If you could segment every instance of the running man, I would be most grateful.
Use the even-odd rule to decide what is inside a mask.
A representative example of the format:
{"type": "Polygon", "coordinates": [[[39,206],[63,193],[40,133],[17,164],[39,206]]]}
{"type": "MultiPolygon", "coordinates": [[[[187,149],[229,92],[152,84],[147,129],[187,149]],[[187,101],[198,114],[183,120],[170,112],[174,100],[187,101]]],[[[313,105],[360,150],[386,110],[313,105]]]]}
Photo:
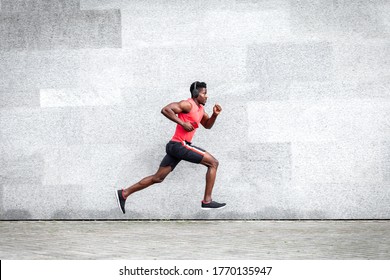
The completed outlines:
{"type": "Polygon", "coordinates": [[[148,187],[154,184],[163,182],[167,175],[174,170],[178,163],[182,160],[203,165],[207,167],[205,192],[201,205],[202,209],[208,210],[221,208],[225,207],[226,203],[219,203],[212,200],[212,192],[216,178],[216,174],[219,163],[211,154],[202,149],[192,145],[191,141],[200,123],[207,129],[211,129],[222,110],[221,106],[217,103],[213,108],[213,113],[211,117],[205,112],[203,106],[206,104],[208,96],[206,83],[196,81],[190,85],[191,98],[178,102],[174,102],[169,104],[162,109],[161,113],[170,120],[177,124],[175,133],[173,137],[166,146],[166,155],[163,159],[157,172],[153,175],[144,178],[128,188],[116,191],[117,200],[121,210],[125,215],[125,203],[127,198],[132,194],[148,187]]]}

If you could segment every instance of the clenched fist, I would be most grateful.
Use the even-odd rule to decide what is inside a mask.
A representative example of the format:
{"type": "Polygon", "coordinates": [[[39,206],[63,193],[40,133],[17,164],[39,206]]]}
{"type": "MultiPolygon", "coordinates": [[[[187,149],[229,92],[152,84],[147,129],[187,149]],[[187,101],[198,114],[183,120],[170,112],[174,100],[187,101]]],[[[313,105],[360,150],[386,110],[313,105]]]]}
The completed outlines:
{"type": "Polygon", "coordinates": [[[222,109],[222,108],[218,103],[216,104],[215,104],[213,108],[213,112],[215,115],[219,115],[221,113],[222,109]]]}

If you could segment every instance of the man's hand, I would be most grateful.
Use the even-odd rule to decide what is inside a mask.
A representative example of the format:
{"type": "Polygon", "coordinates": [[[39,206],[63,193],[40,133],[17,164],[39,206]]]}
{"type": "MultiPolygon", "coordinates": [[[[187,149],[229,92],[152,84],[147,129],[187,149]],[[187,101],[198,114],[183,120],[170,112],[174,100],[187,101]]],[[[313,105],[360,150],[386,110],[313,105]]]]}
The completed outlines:
{"type": "Polygon", "coordinates": [[[221,113],[222,109],[222,108],[218,103],[216,104],[215,104],[213,108],[213,112],[215,115],[219,115],[221,113]]]}
{"type": "Polygon", "coordinates": [[[201,121],[201,124],[207,129],[211,129],[214,124],[217,117],[221,112],[222,111],[222,107],[217,103],[216,103],[213,108],[213,113],[211,117],[209,117],[207,113],[204,113],[204,115],[201,121]]]}
{"type": "Polygon", "coordinates": [[[182,125],[182,126],[185,130],[189,132],[194,130],[194,128],[192,124],[190,123],[192,122],[184,122],[182,125]]]}

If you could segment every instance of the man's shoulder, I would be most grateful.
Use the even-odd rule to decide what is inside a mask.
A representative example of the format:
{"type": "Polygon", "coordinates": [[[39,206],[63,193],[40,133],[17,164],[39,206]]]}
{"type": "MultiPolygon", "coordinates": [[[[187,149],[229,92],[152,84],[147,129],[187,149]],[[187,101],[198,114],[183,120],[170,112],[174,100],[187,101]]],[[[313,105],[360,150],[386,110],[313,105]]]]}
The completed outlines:
{"type": "Polygon", "coordinates": [[[187,113],[191,111],[192,107],[192,104],[189,99],[185,100],[181,100],[180,102],[178,102],[180,107],[183,111],[183,112],[187,113]]]}

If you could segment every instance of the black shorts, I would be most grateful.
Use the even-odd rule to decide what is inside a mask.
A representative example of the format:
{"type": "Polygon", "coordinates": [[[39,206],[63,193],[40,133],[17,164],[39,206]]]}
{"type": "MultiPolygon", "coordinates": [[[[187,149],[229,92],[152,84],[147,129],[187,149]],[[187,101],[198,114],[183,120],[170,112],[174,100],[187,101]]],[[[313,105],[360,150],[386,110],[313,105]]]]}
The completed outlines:
{"type": "Polygon", "coordinates": [[[183,160],[194,163],[200,163],[202,160],[206,151],[198,147],[194,146],[189,142],[184,141],[180,142],[170,141],[166,146],[166,151],[167,155],[163,159],[159,167],[171,166],[173,170],[181,160],[183,160]]]}

